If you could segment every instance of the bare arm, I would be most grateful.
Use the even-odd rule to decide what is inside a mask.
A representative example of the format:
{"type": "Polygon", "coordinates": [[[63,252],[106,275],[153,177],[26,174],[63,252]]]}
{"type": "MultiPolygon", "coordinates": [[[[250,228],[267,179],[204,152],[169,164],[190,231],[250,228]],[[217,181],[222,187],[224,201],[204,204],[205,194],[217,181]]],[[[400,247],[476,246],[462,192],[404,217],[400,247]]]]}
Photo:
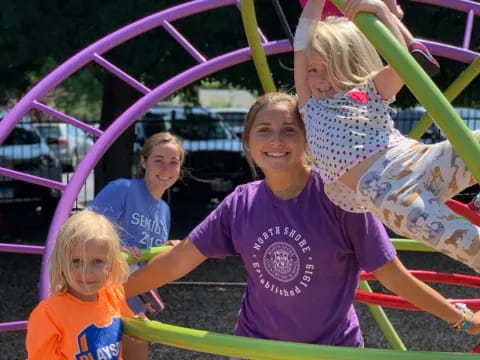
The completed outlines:
{"type": "Polygon", "coordinates": [[[179,244],[157,255],[139,270],[131,274],[128,281],[124,285],[126,297],[134,296],[163,285],[182,277],[187,274],[207,259],[195,246],[188,238],[179,244]]]}
{"type": "MultiPolygon", "coordinates": [[[[305,49],[299,49],[294,52],[294,75],[295,85],[300,107],[302,107],[308,100],[311,94],[307,79],[308,72],[307,71],[307,62],[305,49]]],[[[309,0],[303,9],[300,18],[299,24],[306,20],[321,21],[321,15],[324,5],[324,0],[309,0]]],[[[305,33],[307,29],[299,25],[297,28],[296,38],[299,36],[309,36],[309,32],[305,33]],[[298,34],[299,30],[302,34],[298,34]]]]}
{"type": "MultiPolygon", "coordinates": [[[[419,308],[430,313],[451,324],[455,323],[463,316],[461,311],[457,309],[451,304],[440,294],[435,290],[412,275],[408,271],[403,265],[397,257],[395,259],[374,271],[376,278],[387,288],[398,295],[404,298],[419,308]]],[[[480,334],[480,317],[475,316],[469,329],[468,332],[472,334],[480,334]]]]}
{"type": "MultiPolygon", "coordinates": [[[[376,15],[402,44],[406,49],[406,40],[401,29],[402,29],[402,25],[399,19],[391,12],[386,4],[379,0],[348,0],[345,2],[344,11],[345,15],[352,21],[358,12],[367,12],[376,15]]],[[[376,74],[374,81],[375,87],[383,99],[389,99],[396,95],[400,91],[404,84],[403,81],[394,69],[390,66],[386,66],[376,74]]]]}

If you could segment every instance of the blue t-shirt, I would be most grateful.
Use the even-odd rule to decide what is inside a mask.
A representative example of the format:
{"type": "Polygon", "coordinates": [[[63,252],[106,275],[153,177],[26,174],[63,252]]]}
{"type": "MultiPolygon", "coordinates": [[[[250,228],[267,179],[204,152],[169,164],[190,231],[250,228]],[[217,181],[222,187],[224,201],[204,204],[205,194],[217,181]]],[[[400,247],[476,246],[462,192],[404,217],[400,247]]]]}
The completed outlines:
{"type": "Polygon", "coordinates": [[[150,193],[144,181],[140,179],[119,179],[109,183],[95,198],[89,206],[91,210],[104,215],[117,225],[124,246],[135,246],[141,249],[163,245],[168,239],[170,228],[171,215],[169,205],[164,201],[155,199],[150,193]]]}
{"type": "Polygon", "coordinates": [[[346,212],[329,201],[324,192],[323,185],[317,170],[312,170],[307,184],[297,197],[286,200],[279,200],[262,180],[237,187],[207,218],[190,233],[189,237],[202,254],[208,257],[221,258],[232,255],[241,255],[248,274],[247,287],[242,302],[234,333],[241,336],[308,343],[357,347],[363,343],[357,315],[352,304],[358,283],[361,269],[372,271],[394,259],[396,253],[381,222],[370,214],[359,214],[346,212]]]}

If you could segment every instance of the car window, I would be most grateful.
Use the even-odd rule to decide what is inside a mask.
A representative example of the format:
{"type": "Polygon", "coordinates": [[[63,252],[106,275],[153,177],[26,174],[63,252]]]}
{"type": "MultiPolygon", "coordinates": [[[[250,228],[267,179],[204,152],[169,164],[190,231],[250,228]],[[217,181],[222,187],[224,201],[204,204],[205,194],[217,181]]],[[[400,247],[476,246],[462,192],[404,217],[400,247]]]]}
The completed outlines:
{"type": "Polygon", "coordinates": [[[147,112],[140,120],[143,124],[144,132],[144,136],[148,137],[158,132],[165,131],[170,131],[175,134],[186,140],[217,140],[230,139],[229,134],[221,122],[221,117],[217,115],[204,110],[194,109],[184,111],[183,107],[178,109],[174,108],[170,109],[155,109],[155,112],[147,112]]]}
{"type": "Polygon", "coordinates": [[[4,145],[28,145],[40,143],[40,137],[33,131],[20,127],[15,127],[4,143],[4,145]]]}
{"type": "Polygon", "coordinates": [[[145,122],[144,128],[145,130],[145,136],[148,137],[158,132],[168,130],[186,140],[212,140],[229,139],[228,134],[220,122],[215,120],[197,119],[191,120],[175,120],[151,121],[145,122]]]}
{"type": "Polygon", "coordinates": [[[61,132],[58,126],[54,125],[49,126],[51,125],[43,126],[37,126],[37,128],[41,135],[45,138],[57,138],[61,137],[61,132]]]}
{"type": "Polygon", "coordinates": [[[68,125],[67,129],[68,133],[69,136],[74,137],[86,137],[88,136],[86,132],[83,130],[72,125],[68,125]]]}
{"type": "Polygon", "coordinates": [[[246,117],[246,113],[223,112],[222,112],[217,113],[220,114],[226,123],[236,126],[240,126],[244,124],[244,121],[246,117]]]}

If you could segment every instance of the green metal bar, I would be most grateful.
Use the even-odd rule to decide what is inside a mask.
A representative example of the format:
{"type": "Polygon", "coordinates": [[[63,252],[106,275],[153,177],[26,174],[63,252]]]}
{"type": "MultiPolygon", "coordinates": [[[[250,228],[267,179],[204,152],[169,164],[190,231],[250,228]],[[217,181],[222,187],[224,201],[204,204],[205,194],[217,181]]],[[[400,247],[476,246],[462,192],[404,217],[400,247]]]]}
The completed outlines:
{"type": "Polygon", "coordinates": [[[246,359],[269,360],[290,360],[294,359],[311,360],[367,360],[378,359],[401,360],[479,360],[480,356],[468,353],[413,351],[404,351],[381,349],[364,349],[334,346],[303,344],[290,342],[258,339],[222,334],[199,330],[180,327],[154,321],[134,318],[123,318],[123,322],[125,333],[145,340],[190,350],[230,357],[236,357],[246,359]]]}
{"type": "Polygon", "coordinates": [[[416,241],[412,239],[396,238],[391,239],[391,240],[397,251],[407,251],[428,252],[436,252],[436,250],[416,241]]]}
{"type": "Polygon", "coordinates": [[[254,2],[253,0],[241,0],[241,4],[240,4],[242,19],[246,36],[250,47],[255,67],[264,92],[275,92],[276,88],[268,65],[267,58],[261,43],[257,29],[258,27],[255,13],[254,2]]]}
{"type": "Polygon", "coordinates": [[[151,259],[153,257],[162,252],[171,248],[172,247],[168,245],[164,245],[164,246],[155,247],[144,249],[142,249],[140,253],[141,253],[140,257],[138,259],[134,257],[126,252],[121,253],[123,256],[127,261],[130,264],[143,261],[147,261],[151,259]]]}
{"type": "MultiPolygon", "coordinates": [[[[400,238],[392,238],[391,240],[397,250],[402,251],[410,251],[431,252],[435,252],[436,250],[418,242],[416,240],[400,238]]],[[[142,249],[140,252],[141,254],[139,259],[137,259],[125,252],[122,254],[128,263],[134,263],[138,261],[147,261],[158,254],[171,248],[172,247],[168,245],[163,245],[165,246],[154,247],[146,249],[142,249]]]]}
{"type": "MultiPolygon", "coordinates": [[[[381,306],[368,304],[368,307],[374,319],[387,340],[392,348],[392,349],[396,350],[407,351],[406,347],[395,330],[381,306]]],[[[358,287],[362,290],[373,292],[367,281],[361,281],[358,287]]]]}
{"type": "MultiPolygon", "coordinates": [[[[467,166],[478,182],[480,179],[480,163],[478,159],[480,155],[480,145],[466,125],[439,89],[407,51],[395,38],[380,20],[371,14],[359,13],[355,18],[355,23],[377,49],[384,58],[400,75],[409,89],[430,114],[467,166]]],[[[332,0],[340,9],[343,5],[343,0],[332,0]]]]}
{"type": "MultiPolygon", "coordinates": [[[[451,102],[473,81],[480,72],[480,57],[477,57],[459,76],[447,89],[444,94],[447,100],[451,102]]],[[[432,123],[432,119],[427,112],[415,125],[408,136],[414,139],[419,139],[425,132],[432,123]]]]}

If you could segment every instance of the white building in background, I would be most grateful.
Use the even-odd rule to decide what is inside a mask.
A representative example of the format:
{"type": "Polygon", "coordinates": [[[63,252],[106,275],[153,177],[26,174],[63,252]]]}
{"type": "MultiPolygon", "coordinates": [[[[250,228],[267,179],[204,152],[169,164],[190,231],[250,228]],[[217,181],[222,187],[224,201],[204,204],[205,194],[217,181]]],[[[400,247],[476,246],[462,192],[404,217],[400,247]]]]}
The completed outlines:
{"type": "Polygon", "coordinates": [[[198,91],[198,99],[200,104],[207,107],[212,108],[249,108],[254,102],[256,98],[251,93],[246,90],[224,89],[206,89],[200,88],[198,91]]]}

